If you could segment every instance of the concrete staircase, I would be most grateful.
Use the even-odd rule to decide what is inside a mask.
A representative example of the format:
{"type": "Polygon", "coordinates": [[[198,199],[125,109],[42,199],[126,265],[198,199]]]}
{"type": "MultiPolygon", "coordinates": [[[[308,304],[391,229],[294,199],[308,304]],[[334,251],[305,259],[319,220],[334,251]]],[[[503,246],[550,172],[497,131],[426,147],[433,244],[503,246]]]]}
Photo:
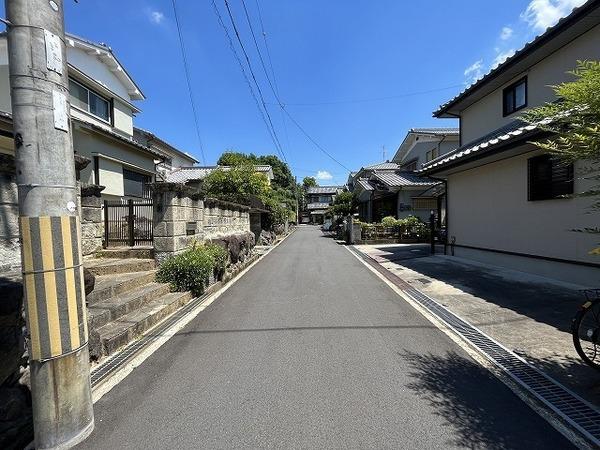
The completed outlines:
{"type": "Polygon", "coordinates": [[[155,282],[156,267],[154,259],[134,258],[99,258],[87,260],[85,265],[96,277],[94,290],[86,297],[88,308],[88,320],[90,335],[90,355],[93,360],[113,353],[141,335],[147,330],[192,299],[191,292],[169,292],[168,285],[155,282]]]}

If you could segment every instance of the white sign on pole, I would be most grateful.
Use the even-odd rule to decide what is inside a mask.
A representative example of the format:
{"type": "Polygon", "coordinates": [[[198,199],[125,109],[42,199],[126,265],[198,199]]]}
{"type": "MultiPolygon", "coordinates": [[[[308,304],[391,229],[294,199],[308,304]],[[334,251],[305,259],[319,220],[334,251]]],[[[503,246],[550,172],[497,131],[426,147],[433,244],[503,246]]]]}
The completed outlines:
{"type": "Polygon", "coordinates": [[[68,105],[66,95],[58,91],[53,91],[53,104],[54,124],[54,128],[65,131],[69,132],[68,111],[68,105]]]}
{"type": "Polygon", "coordinates": [[[54,34],[47,30],[44,30],[46,52],[47,66],[48,70],[56,71],[58,74],[62,74],[63,68],[63,62],[62,57],[61,44],[59,36],[54,34]]]}

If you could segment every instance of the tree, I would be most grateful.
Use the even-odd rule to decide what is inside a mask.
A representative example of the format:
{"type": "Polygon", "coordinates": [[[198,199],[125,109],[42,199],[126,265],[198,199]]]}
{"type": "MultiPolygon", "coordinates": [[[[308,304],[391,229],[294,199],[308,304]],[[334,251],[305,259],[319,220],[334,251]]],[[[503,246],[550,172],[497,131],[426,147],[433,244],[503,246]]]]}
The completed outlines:
{"type": "Polygon", "coordinates": [[[245,154],[240,152],[232,151],[225,151],[220,157],[217,162],[218,165],[225,166],[235,166],[251,164],[252,165],[257,163],[256,160],[257,157],[253,154],[245,154]]]}
{"type": "MultiPolygon", "coordinates": [[[[559,101],[546,104],[527,111],[523,116],[524,120],[535,125],[542,130],[553,134],[550,138],[532,142],[532,144],[545,151],[568,163],[583,160],[587,166],[578,170],[585,179],[597,183],[584,191],[574,194],[581,196],[590,196],[595,198],[592,207],[596,209],[600,208],[600,129],[600,61],[578,61],[577,66],[571,73],[575,77],[574,81],[562,83],[552,87],[559,101]]],[[[576,231],[600,233],[599,227],[576,231]]],[[[591,252],[600,255],[600,247],[591,252]]]]}
{"type": "Polygon", "coordinates": [[[330,212],[335,215],[340,216],[347,216],[355,213],[358,206],[358,202],[355,195],[352,192],[344,191],[336,196],[332,205],[330,208],[330,212]]]}
{"type": "Polygon", "coordinates": [[[253,165],[247,165],[234,166],[229,171],[219,170],[215,170],[203,179],[201,188],[204,196],[244,204],[249,204],[251,196],[254,196],[262,199],[268,196],[270,189],[267,178],[264,174],[255,172],[253,165]]]}
{"type": "Polygon", "coordinates": [[[308,177],[304,177],[302,183],[303,187],[305,190],[309,188],[310,187],[314,187],[319,185],[314,177],[306,176],[308,177]]]}

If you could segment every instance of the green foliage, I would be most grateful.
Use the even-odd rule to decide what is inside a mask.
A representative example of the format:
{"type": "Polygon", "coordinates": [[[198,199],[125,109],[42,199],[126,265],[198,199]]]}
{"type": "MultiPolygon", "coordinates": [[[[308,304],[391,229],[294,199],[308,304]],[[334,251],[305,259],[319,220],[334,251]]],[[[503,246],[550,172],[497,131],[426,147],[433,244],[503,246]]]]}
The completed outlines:
{"type": "Polygon", "coordinates": [[[358,207],[358,202],[355,195],[352,192],[344,191],[337,195],[334,200],[333,204],[330,208],[330,212],[335,215],[342,216],[347,216],[355,213],[358,207]]]}
{"type": "Polygon", "coordinates": [[[227,266],[229,259],[229,252],[220,245],[208,243],[199,245],[195,244],[190,248],[179,254],[171,257],[162,263],[157,272],[156,277],[157,282],[168,283],[172,291],[190,291],[196,296],[201,295],[209,282],[211,273],[218,279],[222,276],[227,266]]]}
{"type": "Polygon", "coordinates": [[[277,225],[282,224],[287,220],[295,220],[297,188],[294,178],[288,166],[274,155],[257,156],[251,153],[247,154],[229,151],[222,154],[218,161],[219,165],[231,166],[230,170],[216,170],[203,179],[202,192],[206,196],[248,205],[252,197],[258,198],[265,206],[269,213],[266,225],[266,229],[272,229],[277,225]],[[258,173],[254,170],[254,165],[271,165],[274,177],[270,184],[264,174],[258,173]]]}
{"type": "Polygon", "coordinates": [[[270,189],[267,177],[264,174],[255,172],[252,165],[240,165],[232,167],[230,170],[215,170],[203,179],[202,184],[202,192],[205,196],[243,204],[248,204],[252,195],[261,198],[267,195],[270,189]]]}
{"type": "MultiPolygon", "coordinates": [[[[582,192],[577,192],[576,195],[595,198],[591,208],[600,209],[600,68],[600,61],[577,61],[577,67],[569,73],[575,77],[574,81],[562,83],[552,87],[559,101],[550,103],[528,110],[523,116],[524,120],[535,125],[542,130],[553,133],[553,137],[531,143],[540,149],[550,153],[567,162],[574,162],[582,159],[588,166],[579,170],[579,176],[591,182],[589,187],[582,192]]],[[[594,254],[600,254],[600,246],[590,252],[594,254]]],[[[598,229],[585,231],[596,234],[600,233],[598,229]]]]}
{"type": "Polygon", "coordinates": [[[313,177],[308,176],[303,178],[302,185],[305,190],[310,187],[314,187],[319,185],[318,184],[315,178],[313,177]]]}
{"type": "Polygon", "coordinates": [[[393,228],[397,226],[398,225],[398,221],[395,217],[391,216],[385,216],[381,221],[381,223],[384,227],[389,228],[393,228]]]}
{"type": "Polygon", "coordinates": [[[539,148],[552,153],[571,162],[580,159],[588,159],[600,164],[600,61],[579,61],[576,69],[570,72],[576,78],[574,81],[562,83],[552,87],[560,101],[546,104],[528,111],[523,115],[523,119],[546,131],[556,133],[556,137],[532,143],[539,148]]]}
{"type": "Polygon", "coordinates": [[[172,291],[190,291],[196,296],[201,295],[209,282],[210,276],[214,269],[214,265],[213,259],[210,254],[201,247],[193,247],[177,255],[170,258],[163,262],[157,272],[156,278],[158,282],[168,283],[172,291]]]}
{"type": "Polygon", "coordinates": [[[210,243],[203,246],[204,251],[211,257],[213,265],[213,272],[216,278],[220,278],[224,273],[229,261],[229,252],[226,248],[222,246],[217,244],[210,243]]]}

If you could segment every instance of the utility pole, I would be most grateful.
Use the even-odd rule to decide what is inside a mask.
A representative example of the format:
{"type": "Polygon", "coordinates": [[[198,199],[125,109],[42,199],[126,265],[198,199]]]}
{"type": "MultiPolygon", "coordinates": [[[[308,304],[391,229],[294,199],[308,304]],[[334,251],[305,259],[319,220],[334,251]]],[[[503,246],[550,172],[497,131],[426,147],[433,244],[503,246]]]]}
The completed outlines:
{"type": "Polygon", "coordinates": [[[36,449],[69,448],[86,438],[92,432],[94,424],[90,382],[87,322],[74,161],[71,134],[63,4],[63,0],[6,0],[9,67],[18,192],[24,298],[29,339],[30,372],[35,442],[36,449]]]}

